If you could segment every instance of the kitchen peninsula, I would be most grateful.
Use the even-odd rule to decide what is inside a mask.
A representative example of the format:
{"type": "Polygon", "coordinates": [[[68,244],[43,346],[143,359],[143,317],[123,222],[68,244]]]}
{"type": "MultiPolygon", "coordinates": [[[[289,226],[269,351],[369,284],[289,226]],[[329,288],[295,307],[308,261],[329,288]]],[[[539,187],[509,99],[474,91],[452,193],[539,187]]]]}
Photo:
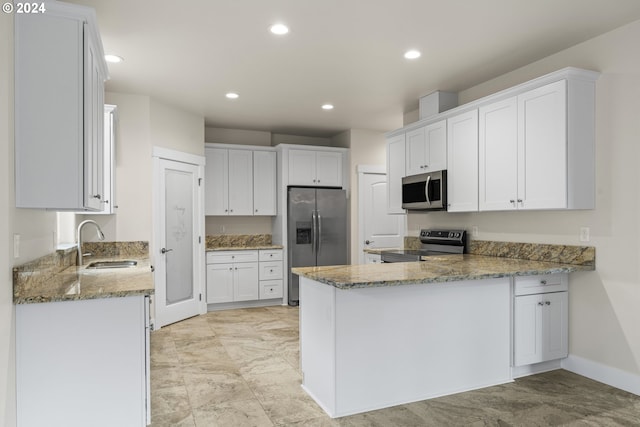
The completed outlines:
{"type": "MultiPolygon", "coordinates": [[[[292,271],[300,276],[300,338],[303,387],[332,418],[509,382],[514,378],[535,371],[538,360],[546,360],[537,368],[553,369],[566,354],[568,273],[595,270],[595,257],[585,260],[583,248],[576,250],[549,252],[561,255],[547,258],[565,262],[548,262],[534,256],[522,259],[472,254],[434,256],[421,262],[297,268],[292,271]],[[549,330],[551,344],[542,359],[530,358],[528,342],[515,335],[528,332],[531,327],[536,331],[549,330]],[[557,330],[536,324],[538,317],[550,320],[557,330]],[[579,254],[571,264],[561,256],[566,253],[579,254]],[[532,323],[525,320],[530,310],[539,310],[532,323]],[[521,302],[516,298],[523,298],[523,308],[513,309],[521,302]]],[[[481,247],[490,252],[496,248],[489,244],[481,247]]]]}

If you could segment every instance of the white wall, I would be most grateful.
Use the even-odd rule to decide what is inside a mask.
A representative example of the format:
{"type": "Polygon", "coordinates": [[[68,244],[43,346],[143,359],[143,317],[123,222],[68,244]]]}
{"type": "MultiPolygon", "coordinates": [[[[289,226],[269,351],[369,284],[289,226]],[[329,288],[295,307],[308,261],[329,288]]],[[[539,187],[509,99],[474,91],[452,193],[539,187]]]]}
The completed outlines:
{"type": "Polygon", "coordinates": [[[271,146],[271,132],[260,131],[207,127],[205,129],[205,141],[211,143],[216,143],[237,144],[248,145],[271,146]]]}
{"type": "MultiPolygon", "coordinates": [[[[117,105],[116,148],[116,184],[115,203],[118,207],[116,215],[82,215],[77,220],[93,219],[101,226],[107,241],[151,241],[152,233],[152,147],[156,146],[202,156],[204,155],[204,117],[183,111],[156,101],[147,96],[106,92],[106,103],[117,105]]],[[[87,240],[95,240],[94,231],[90,230],[86,235],[87,240]]]]}
{"type": "Polygon", "coordinates": [[[359,253],[358,200],[358,190],[357,165],[379,165],[384,166],[386,163],[386,144],[384,133],[380,132],[360,129],[352,129],[334,137],[334,144],[338,146],[343,146],[348,139],[349,156],[350,162],[349,169],[351,186],[349,206],[350,214],[350,258],[352,264],[357,264],[359,259],[359,253]]]}
{"type": "Polygon", "coordinates": [[[204,117],[184,111],[151,99],[150,108],[150,117],[151,145],[170,149],[200,156],[204,156],[204,143],[205,139],[204,134],[205,129],[204,124],[204,117]]]}
{"type": "Polygon", "coordinates": [[[13,301],[12,267],[53,252],[56,229],[56,213],[52,212],[15,208],[14,173],[14,141],[13,78],[14,74],[13,47],[13,15],[1,13],[0,18],[0,175],[0,243],[0,309],[0,425],[8,427],[16,425],[15,378],[15,313],[13,301]],[[21,239],[18,257],[13,250],[13,234],[19,234],[21,239]]]}
{"type": "Polygon", "coordinates": [[[15,314],[12,302],[12,243],[13,224],[12,220],[14,203],[13,176],[13,71],[13,20],[11,15],[0,13],[0,172],[0,230],[0,251],[0,425],[8,427],[15,425],[15,314]]]}
{"type": "Polygon", "coordinates": [[[409,215],[408,226],[411,235],[416,235],[421,226],[479,226],[479,239],[492,240],[579,244],[579,227],[590,227],[592,240],[588,244],[596,247],[597,272],[572,275],[570,301],[570,353],[598,364],[640,375],[640,200],[638,164],[640,157],[640,119],[640,57],[637,50],[637,42],[640,38],[640,20],[630,24],[460,93],[461,104],[567,66],[575,66],[603,72],[597,82],[596,119],[596,209],[585,211],[477,213],[471,214],[426,213],[409,215]]]}

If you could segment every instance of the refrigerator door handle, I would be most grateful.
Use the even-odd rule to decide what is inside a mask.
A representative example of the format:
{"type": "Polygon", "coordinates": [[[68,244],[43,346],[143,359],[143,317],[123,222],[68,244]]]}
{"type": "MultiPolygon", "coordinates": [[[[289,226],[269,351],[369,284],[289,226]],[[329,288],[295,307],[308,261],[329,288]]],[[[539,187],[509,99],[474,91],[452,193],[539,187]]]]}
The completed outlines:
{"type": "Polygon", "coordinates": [[[312,254],[316,255],[317,237],[317,219],[316,212],[315,209],[312,213],[312,254]]]}
{"type": "Polygon", "coordinates": [[[322,237],[322,218],[319,211],[316,211],[316,217],[318,234],[316,239],[317,241],[317,247],[316,251],[319,255],[321,249],[322,237]]]}

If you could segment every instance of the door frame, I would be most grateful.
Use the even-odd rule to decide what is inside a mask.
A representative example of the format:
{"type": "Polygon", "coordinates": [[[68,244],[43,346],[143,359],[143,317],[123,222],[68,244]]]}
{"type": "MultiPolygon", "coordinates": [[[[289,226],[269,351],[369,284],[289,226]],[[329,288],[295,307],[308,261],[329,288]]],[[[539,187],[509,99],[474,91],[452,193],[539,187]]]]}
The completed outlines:
{"type": "MultiPolygon", "coordinates": [[[[356,169],[358,180],[357,186],[358,190],[358,259],[360,264],[365,264],[364,249],[364,211],[362,207],[364,204],[364,198],[361,186],[363,181],[362,177],[366,174],[382,174],[387,175],[386,165],[357,165],[356,169]]],[[[403,228],[403,232],[406,236],[406,215],[403,228]]]]}
{"type": "MultiPolygon", "coordinates": [[[[152,237],[149,247],[149,256],[151,264],[160,259],[161,244],[159,243],[162,232],[160,225],[164,209],[161,205],[161,171],[160,160],[167,160],[197,166],[198,170],[199,185],[195,202],[196,206],[196,215],[195,233],[199,237],[199,241],[194,240],[194,269],[195,273],[194,277],[195,289],[202,296],[199,306],[199,314],[205,314],[207,310],[205,287],[205,256],[206,244],[204,202],[204,167],[206,162],[205,157],[161,147],[154,146],[152,150],[153,167],[152,204],[152,237]]],[[[151,312],[156,330],[161,328],[155,321],[156,305],[152,304],[151,312]]],[[[154,274],[154,288],[158,296],[158,282],[154,274]]],[[[160,294],[164,295],[164,290],[160,294]]]]}

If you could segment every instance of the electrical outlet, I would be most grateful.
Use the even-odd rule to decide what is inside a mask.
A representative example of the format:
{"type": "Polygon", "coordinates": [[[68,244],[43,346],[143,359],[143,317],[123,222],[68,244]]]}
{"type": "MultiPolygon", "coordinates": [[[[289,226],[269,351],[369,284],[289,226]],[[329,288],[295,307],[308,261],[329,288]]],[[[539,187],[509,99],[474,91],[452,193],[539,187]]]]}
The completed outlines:
{"type": "Polygon", "coordinates": [[[590,240],[590,228],[588,227],[581,227],[580,230],[580,241],[583,242],[589,242],[590,240]]]}
{"type": "Polygon", "coordinates": [[[478,227],[476,226],[472,226],[472,237],[477,237],[478,235],[478,227]]]}
{"type": "Polygon", "coordinates": [[[19,258],[20,256],[20,234],[14,234],[13,245],[14,258],[19,258]]]}

